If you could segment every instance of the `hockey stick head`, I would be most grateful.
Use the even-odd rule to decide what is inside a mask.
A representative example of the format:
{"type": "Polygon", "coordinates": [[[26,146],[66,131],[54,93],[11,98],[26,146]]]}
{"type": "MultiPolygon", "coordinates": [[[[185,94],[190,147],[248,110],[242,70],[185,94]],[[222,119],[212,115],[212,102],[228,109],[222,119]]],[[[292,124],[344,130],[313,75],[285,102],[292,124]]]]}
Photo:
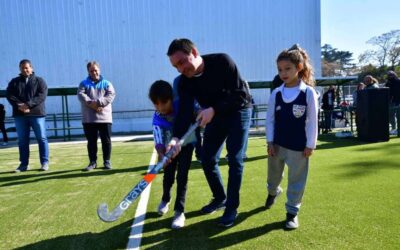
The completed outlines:
{"type": "Polygon", "coordinates": [[[117,220],[120,216],[122,214],[122,210],[119,210],[117,209],[111,212],[110,214],[108,210],[108,206],[106,203],[102,203],[98,206],[97,213],[98,215],[101,220],[105,222],[112,222],[117,220]]]}

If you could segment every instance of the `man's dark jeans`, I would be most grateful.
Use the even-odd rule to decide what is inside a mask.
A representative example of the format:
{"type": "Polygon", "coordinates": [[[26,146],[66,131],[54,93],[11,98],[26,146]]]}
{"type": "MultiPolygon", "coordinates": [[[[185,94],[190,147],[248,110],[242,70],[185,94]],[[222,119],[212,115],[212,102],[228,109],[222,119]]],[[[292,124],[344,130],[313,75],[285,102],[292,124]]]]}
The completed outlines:
{"type": "Polygon", "coordinates": [[[203,154],[202,163],[204,172],[214,198],[217,201],[222,201],[226,199],[226,209],[232,211],[237,209],[239,205],[239,193],[241,185],[243,169],[244,165],[243,160],[243,153],[246,142],[248,138],[248,133],[250,125],[251,111],[250,107],[238,111],[230,115],[225,115],[223,114],[215,116],[211,122],[206,126],[203,141],[203,154]],[[221,148],[226,138],[226,147],[228,154],[229,175],[228,180],[227,195],[225,192],[218,164],[221,150],[221,148]]]}

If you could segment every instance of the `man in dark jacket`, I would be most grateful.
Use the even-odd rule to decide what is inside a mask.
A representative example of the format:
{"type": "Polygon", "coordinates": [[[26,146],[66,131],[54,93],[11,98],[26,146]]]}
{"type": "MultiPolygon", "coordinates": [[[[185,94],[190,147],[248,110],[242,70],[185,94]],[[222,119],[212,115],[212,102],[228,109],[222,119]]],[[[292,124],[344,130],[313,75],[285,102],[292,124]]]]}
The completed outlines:
{"type": "Polygon", "coordinates": [[[396,115],[398,111],[399,113],[400,101],[400,80],[397,75],[394,71],[388,71],[387,74],[387,80],[386,87],[388,87],[390,92],[389,95],[390,102],[389,119],[392,129],[390,132],[392,134],[397,135],[397,124],[396,115]]]}
{"type": "Polygon", "coordinates": [[[7,88],[7,98],[13,109],[13,115],[15,122],[18,138],[20,166],[14,172],[22,172],[29,169],[29,154],[30,128],[32,127],[39,146],[39,153],[41,166],[40,170],[45,171],[49,169],[49,149],[45,126],[45,118],[46,114],[45,109],[45,100],[48,92],[46,82],[41,78],[36,76],[33,71],[32,64],[29,60],[25,59],[20,61],[19,68],[21,72],[19,76],[11,80],[7,88]]]}
{"type": "MultiPolygon", "coordinates": [[[[225,54],[211,54],[200,56],[199,52],[193,43],[188,39],[176,39],[170,44],[167,54],[173,67],[175,67],[181,75],[181,79],[178,85],[179,101],[179,108],[174,127],[172,145],[176,144],[177,138],[182,137],[192,121],[194,99],[198,102],[203,109],[196,118],[201,121],[201,126],[205,128],[203,140],[203,152],[202,161],[203,169],[214,199],[200,210],[204,213],[209,214],[217,210],[226,208],[220,220],[219,225],[226,227],[233,225],[239,205],[239,194],[244,164],[243,155],[245,144],[247,140],[251,114],[251,97],[244,81],[241,77],[238,68],[231,58],[225,54]],[[228,154],[229,175],[227,193],[225,192],[218,165],[220,150],[225,140],[228,154]]],[[[180,146],[175,146],[178,152],[180,146]]]]}
{"type": "Polygon", "coordinates": [[[323,94],[322,101],[322,108],[324,112],[324,120],[325,124],[323,133],[329,133],[327,132],[331,131],[332,125],[332,115],[334,107],[335,95],[335,87],[331,85],[327,91],[323,94]]]}

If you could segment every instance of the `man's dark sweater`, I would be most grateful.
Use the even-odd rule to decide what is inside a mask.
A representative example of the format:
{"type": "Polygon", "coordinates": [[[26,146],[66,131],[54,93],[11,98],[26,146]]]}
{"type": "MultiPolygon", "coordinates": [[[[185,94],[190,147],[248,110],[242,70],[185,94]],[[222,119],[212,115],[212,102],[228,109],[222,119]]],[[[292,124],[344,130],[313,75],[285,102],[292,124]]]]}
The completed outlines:
{"type": "Polygon", "coordinates": [[[400,104],[400,78],[395,78],[391,79],[388,79],[387,84],[386,82],[386,87],[389,87],[390,91],[390,100],[393,104],[398,105],[400,104]]]}
{"type": "Polygon", "coordinates": [[[178,87],[178,92],[180,97],[179,108],[179,112],[176,118],[174,129],[174,137],[181,138],[192,121],[193,107],[194,99],[198,102],[203,109],[213,107],[215,113],[215,117],[232,115],[239,110],[247,107],[251,107],[251,99],[249,91],[244,81],[241,77],[236,65],[228,55],[224,54],[210,54],[202,56],[204,63],[204,69],[201,75],[188,78],[182,75],[178,87]]]}

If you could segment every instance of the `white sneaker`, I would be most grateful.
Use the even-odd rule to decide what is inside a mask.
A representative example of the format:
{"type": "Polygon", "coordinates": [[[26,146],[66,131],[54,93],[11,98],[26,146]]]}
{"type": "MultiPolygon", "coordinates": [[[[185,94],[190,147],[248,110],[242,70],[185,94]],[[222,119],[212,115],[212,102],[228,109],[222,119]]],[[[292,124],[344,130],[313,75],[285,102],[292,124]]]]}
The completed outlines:
{"type": "Polygon", "coordinates": [[[286,222],[285,227],[288,229],[297,229],[299,227],[298,216],[296,215],[291,214],[287,213],[286,216],[286,222]]]}
{"type": "Polygon", "coordinates": [[[0,145],[5,146],[9,145],[8,144],[7,142],[4,142],[0,145]]]}
{"type": "Polygon", "coordinates": [[[175,211],[175,213],[171,227],[173,228],[171,229],[179,229],[183,227],[184,227],[185,220],[185,216],[183,212],[179,212],[175,211]]]}
{"type": "Polygon", "coordinates": [[[390,131],[390,135],[397,135],[398,132],[397,129],[394,129],[390,131]]]}
{"type": "Polygon", "coordinates": [[[169,210],[169,204],[171,203],[167,202],[161,201],[158,207],[158,214],[162,216],[162,215],[166,214],[169,210]]]}

